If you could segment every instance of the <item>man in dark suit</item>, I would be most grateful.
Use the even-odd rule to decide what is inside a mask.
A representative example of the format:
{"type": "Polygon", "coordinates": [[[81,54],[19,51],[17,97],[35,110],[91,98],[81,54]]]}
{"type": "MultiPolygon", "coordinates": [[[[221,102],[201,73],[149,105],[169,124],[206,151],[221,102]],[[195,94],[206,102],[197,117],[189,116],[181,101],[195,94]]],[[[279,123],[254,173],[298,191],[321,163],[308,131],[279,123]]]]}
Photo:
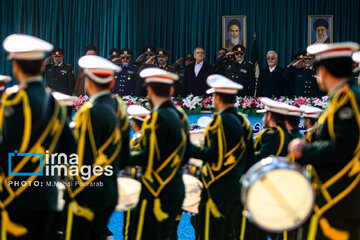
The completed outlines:
{"type": "Polygon", "coordinates": [[[277,65],[278,57],[277,53],[274,51],[269,51],[267,54],[267,59],[268,67],[264,68],[260,73],[258,84],[258,87],[257,96],[262,97],[270,97],[274,96],[276,97],[285,96],[286,89],[284,85],[284,81],[282,77],[283,74],[285,70],[277,65]]]}
{"type": "Polygon", "coordinates": [[[208,76],[214,73],[214,69],[211,65],[204,61],[205,55],[204,49],[199,47],[194,50],[194,57],[196,60],[195,62],[185,67],[184,82],[184,86],[186,95],[192,94],[196,96],[200,96],[205,94],[207,87],[206,80],[208,76]]]}

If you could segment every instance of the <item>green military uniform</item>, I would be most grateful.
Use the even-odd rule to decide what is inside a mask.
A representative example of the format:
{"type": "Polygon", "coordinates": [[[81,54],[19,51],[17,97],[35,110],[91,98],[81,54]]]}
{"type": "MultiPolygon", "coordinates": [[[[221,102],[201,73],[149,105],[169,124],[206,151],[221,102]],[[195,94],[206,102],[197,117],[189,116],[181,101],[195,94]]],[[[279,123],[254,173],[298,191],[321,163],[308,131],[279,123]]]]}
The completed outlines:
{"type": "Polygon", "coordinates": [[[50,88],[54,91],[57,91],[68,95],[72,95],[74,88],[75,84],[74,73],[73,67],[69,64],[63,63],[64,62],[61,63],[56,65],[55,63],[50,63],[46,65],[46,70],[45,68],[44,74],[46,78],[46,86],[50,88]]]}
{"type": "Polygon", "coordinates": [[[294,128],[290,130],[291,139],[299,138],[303,138],[303,135],[300,131],[298,127],[294,128]]]}
{"type": "Polygon", "coordinates": [[[224,68],[225,76],[237,83],[241,83],[244,87],[242,91],[241,89],[238,93],[239,96],[252,96],[254,95],[255,85],[255,75],[253,67],[253,64],[248,61],[244,60],[240,61],[242,62],[229,62],[225,64],[224,68]]]}
{"type": "MultiPolygon", "coordinates": [[[[313,176],[317,176],[315,180],[317,196],[316,203],[314,208],[315,214],[312,219],[309,230],[316,234],[316,228],[310,228],[316,226],[319,219],[320,226],[316,235],[316,239],[325,239],[324,235],[328,234],[334,234],[327,225],[327,222],[336,229],[346,231],[350,235],[350,239],[356,239],[360,236],[358,231],[360,224],[360,190],[358,182],[360,178],[359,164],[360,125],[359,114],[360,91],[355,81],[350,80],[343,82],[339,85],[331,92],[330,105],[323,115],[318,119],[319,125],[317,129],[315,141],[305,147],[301,158],[298,162],[304,165],[309,164],[313,165],[313,176]]],[[[335,234],[334,239],[340,237],[335,234]]]]}
{"type": "MultiPolygon", "coordinates": [[[[206,129],[204,147],[199,147],[192,145],[191,152],[191,156],[195,158],[201,159],[205,162],[201,170],[201,176],[204,186],[199,207],[199,214],[196,221],[196,239],[232,239],[233,237],[237,215],[241,207],[240,198],[240,178],[244,172],[246,143],[248,135],[244,136],[244,131],[242,126],[244,122],[244,117],[239,115],[234,107],[230,107],[215,115],[213,120],[206,129]]],[[[248,134],[252,135],[250,130],[248,134]]]]}
{"type": "MultiPolygon", "coordinates": [[[[120,99],[112,98],[109,91],[103,91],[92,96],[89,102],[85,103],[76,116],[75,136],[77,137],[79,144],[78,150],[79,160],[78,167],[87,166],[100,166],[104,169],[110,166],[112,169],[112,174],[105,174],[103,171],[100,176],[92,175],[86,179],[79,176],[76,176],[69,189],[70,201],[68,209],[73,205],[78,205],[86,211],[91,212],[91,214],[82,214],[75,211],[72,213],[68,213],[68,219],[73,215],[73,221],[71,234],[73,239],[105,239],[107,230],[107,222],[115,207],[118,201],[117,176],[121,163],[127,161],[129,152],[128,139],[129,126],[125,108],[120,99]],[[77,181],[83,183],[87,182],[93,185],[85,186],[76,184],[77,181]],[[84,231],[84,228],[91,228],[92,231],[84,231]]],[[[69,233],[67,227],[67,234],[69,233]]]]}
{"type": "Polygon", "coordinates": [[[142,134],[139,140],[141,146],[141,150],[132,152],[130,165],[135,165],[143,167],[142,178],[142,188],[138,205],[134,210],[137,219],[136,234],[136,239],[173,239],[177,236],[175,220],[180,212],[185,193],[184,184],[182,178],[182,170],[181,165],[185,164],[188,157],[186,155],[186,147],[188,127],[187,123],[186,114],[175,107],[169,99],[157,107],[145,121],[142,128],[142,134]]]}
{"type": "Polygon", "coordinates": [[[269,128],[264,129],[260,134],[255,137],[256,140],[254,145],[255,153],[255,157],[256,161],[260,160],[271,155],[278,156],[287,156],[287,148],[289,141],[290,143],[291,138],[290,134],[286,128],[284,123],[277,123],[277,127],[269,128]]]}
{"type": "MultiPolygon", "coordinates": [[[[57,230],[56,226],[52,226],[57,219],[57,189],[56,187],[57,175],[45,175],[45,169],[43,174],[37,177],[13,176],[9,176],[8,167],[8,154],[17,151],[20,153],[43,153],[43,163],[45,166],[45,150],[49,150],[48,154],[57,153],[64,153],[68,156],[76,150],[76,143],[72,134],[66,121],[66,108],[54,99],[51,94],[46,91],[43,85],[41,76],[27,79],[26,85],[18,86],[8,89],[3,96],[0,108],[1,138],[0,145],[1,159],[2,176],[15,183],[25,181],[35,181],[39,182],[39,186],[30,185],[24,186],[10,185],[11,190],[5,188],[3,178],[1,182],[1,202],[8,212],[11,221],[15,222],[23,226],[27,229],[27,234],[15,239],[55,239],[57,230]],[[16,197],[14,198],[13,192],[16,192],[16,197]]],[[[20,173],[27,172],[39,172],[39,161],[34,158],[16,156],[11,159],[12,167],[11,171],[20,173]],[[20,162],[25,164],[23,168],[15,170],[16,166],[20,167],[20,162]]],[[[52,167],[53,163],[46,165],[52,167]]]]}

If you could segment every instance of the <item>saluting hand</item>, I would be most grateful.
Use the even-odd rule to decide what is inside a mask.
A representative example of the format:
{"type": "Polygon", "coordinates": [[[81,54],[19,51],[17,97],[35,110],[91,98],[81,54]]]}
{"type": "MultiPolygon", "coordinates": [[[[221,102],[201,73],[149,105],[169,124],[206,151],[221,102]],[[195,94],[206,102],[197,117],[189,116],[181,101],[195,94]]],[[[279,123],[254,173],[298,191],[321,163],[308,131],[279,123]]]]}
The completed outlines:
{"type": "Polygon", "coordinates": [[[184,58],[182,58],[178,59],[175,63],[177,65],[179,65],[183,62],[184,58]]]}
{"type": "Polygon", "coordinates": [[[153,55],[155,56],[151,56],[146,62],[146,64],[150,64],[155,58],[157,56],[153,55]]]}
{"type": "Polygon", "coordinates": [[[45,66],[50,63],[52,57],[50,56],[43,62],[43,66],[44,64],[45,66]]]}
{"type": "Polygon", "coordinates": [[[304,59],[299,59],[301,60],[295,61],[292,65],[292,66],[297,67],[302,67],[302,65],[304,61],[304,59]]]}
{"type": "Polygon", "coordinates": [[[141,54],[135,61],[135,63],[139,63],[140,62],[144,59],[145,55],[146,54],[141,54]]]}

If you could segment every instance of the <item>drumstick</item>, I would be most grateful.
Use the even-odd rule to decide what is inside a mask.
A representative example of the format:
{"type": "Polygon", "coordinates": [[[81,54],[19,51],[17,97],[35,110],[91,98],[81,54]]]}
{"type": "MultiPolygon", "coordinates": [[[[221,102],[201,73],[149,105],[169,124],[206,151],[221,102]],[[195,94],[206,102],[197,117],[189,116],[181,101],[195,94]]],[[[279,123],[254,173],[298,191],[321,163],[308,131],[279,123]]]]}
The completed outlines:
{"type": "Polygon", "coordinates": [[[299,221],[300,220],[296,215],[297,215],[295,210],[292,208],[287,199],[283,196],[281,192],[279,192],[274,183],[271,182],[270,178],[265,179],[266,177],[266,175],[265,175],[261,178],[261,182],[265,185],[265,187],[268,191],[280,205],[288,214],[290,216],[295,215],[295,217],[294,221],[295,223],[299,221]]]}

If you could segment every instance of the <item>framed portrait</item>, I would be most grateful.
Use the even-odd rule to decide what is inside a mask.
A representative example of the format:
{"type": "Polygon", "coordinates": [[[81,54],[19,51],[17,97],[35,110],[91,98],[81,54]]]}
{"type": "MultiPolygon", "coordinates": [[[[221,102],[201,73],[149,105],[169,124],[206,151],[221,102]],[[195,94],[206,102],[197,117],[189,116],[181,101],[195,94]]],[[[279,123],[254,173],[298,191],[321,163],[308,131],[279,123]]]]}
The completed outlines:
{"type": "Polygon", "coordinates": [[[309,15],[308,18],[308,45],[316,43],[332,43],[333,41],[333,15],[309,15]]]}
{"type": "Polygon", "coordinates": [[[246,24],[246,16],[244,15],[234,15],[230,16],[222,16],[222,46],[228,50],[231,51],[234,46],[238,44],[241,44],[246,47],[246,36],[247,31],[246,24]]]}

